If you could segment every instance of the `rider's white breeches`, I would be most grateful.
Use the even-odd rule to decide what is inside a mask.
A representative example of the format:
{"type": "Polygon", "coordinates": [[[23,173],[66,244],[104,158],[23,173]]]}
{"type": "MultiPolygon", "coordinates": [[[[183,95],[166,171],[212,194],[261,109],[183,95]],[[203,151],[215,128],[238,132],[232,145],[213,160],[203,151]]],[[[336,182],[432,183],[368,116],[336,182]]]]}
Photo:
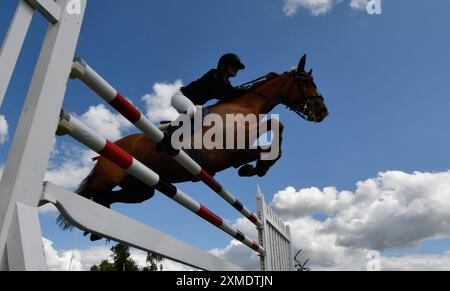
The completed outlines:
{"type": "Polygon", "coordinates": [[[172,97],[171,101],[171,105],[180,113],[182,114],[186,114],[191,118],[193,118],[197,111],[195,106],[193,102],[182,93],[179,89],[172,97]]]}

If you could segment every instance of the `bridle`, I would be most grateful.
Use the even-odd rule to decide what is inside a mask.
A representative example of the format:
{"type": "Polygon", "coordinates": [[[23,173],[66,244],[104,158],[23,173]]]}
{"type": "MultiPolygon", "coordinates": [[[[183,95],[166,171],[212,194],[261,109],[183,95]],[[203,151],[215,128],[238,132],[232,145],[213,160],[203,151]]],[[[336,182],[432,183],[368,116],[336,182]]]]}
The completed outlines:
{"type": "MultiPolygon", "coordinates": [[[[305,87],[307,83],[300,79],[299,77],[306,77],[308,82],[314,84],[312,76],[305,72],[298,73],[294,71],[289,73],[293,75],[294,79],[291,83],[289,82],[284,84],[278,91],[276,95],[272,96],[268,96],[260,92],[256,89],[251,91],[265,98],[273,98],[276,100],[280,100],[281,103],[286,105],[286,108],[294,112],[302,118],[302,119],[313,122],[318,122],[316,115],[312,109],[312,105],[315,100],[319,99],[324,101],[324,97],[320,95],[314,96],[309,95],[305,87]],[[304,93],[305,98],[304,102],[300,103],[296,106],[292,107],[288,105],[289,97],[296,85],[299,91],[304,93]],[[291,84],[289,89],[288,94],[284,95],[282,93],[287,85],[291,84]]],[[[257,81],[263,80],[266,77],[262,77],[257,79],[254,81],[244,84],[243,86],[253,84],[257,81]]]]}

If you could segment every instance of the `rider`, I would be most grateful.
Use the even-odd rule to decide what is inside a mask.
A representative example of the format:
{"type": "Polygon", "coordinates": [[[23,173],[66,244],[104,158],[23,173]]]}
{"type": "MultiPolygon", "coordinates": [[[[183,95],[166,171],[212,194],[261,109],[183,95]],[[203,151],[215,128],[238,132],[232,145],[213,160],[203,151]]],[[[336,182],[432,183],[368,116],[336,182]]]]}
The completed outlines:
{"type": "Polygon", "coordinates": [[[247,92],[247,89],[237,88],[232,86],[229,79],[235,77],[240,70],[244,70],[245,66],[237,55],[233,53],[229,53],[222,56],[219,61],[216,69],[212,69],[201,78],[182,88],[174,94],[171,100],[171,104],[179,113],[186,114],[192,119],[196,112],[196,105],[203,105],[209,101],[215,99],[219,99],[221,102],[241,96],[247,92]]]}

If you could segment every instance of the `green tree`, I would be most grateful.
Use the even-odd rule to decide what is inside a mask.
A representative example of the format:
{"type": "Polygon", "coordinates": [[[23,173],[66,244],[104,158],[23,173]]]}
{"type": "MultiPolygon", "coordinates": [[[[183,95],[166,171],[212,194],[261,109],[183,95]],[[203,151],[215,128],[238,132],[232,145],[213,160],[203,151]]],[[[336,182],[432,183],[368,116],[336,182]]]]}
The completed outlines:
{"type": "Polygon", "coordinates": [[[111,257],[113,262],[111,263],[107,260],[103,260],[99,266],[95,265],[91,267],[91,271],[140,271],[140,269],[134,260],[131,259],[129,250],[130,248],[127,244],[119,243],[111,248],[112,253],[111,257]]]}
{"type": "Polygon", "coordinates": [[[111,247],[112,255],[111,254],[112,263],[107,260],[102,261],[99,265],[95,265],[91,267],[91,271],[101,271],[105,272],[120,271],[147,271],[145,272],[154,271],[162,271],[164,266],[160,263],[164,260],[161,256],[153,254],[149,252],[147,256],[147,265],[141,269],[134,260],[130,258],[130,246],[122,243],[119,243],[111,247]]]}
{"type": "Polygon", "coordinates": [[[160,255],[152,254],[150,251],[147,256],[147,260],[146,261],[148,265],[141,270],[146,272],[153,271],[158,271],[158,268],[159,266],[159,271],[163,271],[163,265],[161,264],[158,266],[158,262],[159,263],[160,263],[163,261],[163,257],[159,256],[160,255]]]}

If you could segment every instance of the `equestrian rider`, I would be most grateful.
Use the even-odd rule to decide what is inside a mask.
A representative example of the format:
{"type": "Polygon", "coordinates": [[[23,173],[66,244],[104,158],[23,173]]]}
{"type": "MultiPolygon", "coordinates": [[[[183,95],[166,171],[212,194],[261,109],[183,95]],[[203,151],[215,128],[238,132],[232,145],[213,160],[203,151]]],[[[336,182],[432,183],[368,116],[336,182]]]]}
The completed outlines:
{"type": "Polygon", "coordinates": [[[219,61],[217,68],[211,70],[199,79],[182,88],[174,94],[171,100],[171,104],[180,114],[186,114],[192,119],[196,112],[196,105],[203,105],[209,101],[214,99],[218,99],[221,101],[226,101],[241,96],[248,91],[245,89],[237,88],[232,86],[230,82],[230,78],[236,77],[238,72],[245,69],[245,66],[237,55],[232,53],[229,53],[222,56],[219,61]]]}

